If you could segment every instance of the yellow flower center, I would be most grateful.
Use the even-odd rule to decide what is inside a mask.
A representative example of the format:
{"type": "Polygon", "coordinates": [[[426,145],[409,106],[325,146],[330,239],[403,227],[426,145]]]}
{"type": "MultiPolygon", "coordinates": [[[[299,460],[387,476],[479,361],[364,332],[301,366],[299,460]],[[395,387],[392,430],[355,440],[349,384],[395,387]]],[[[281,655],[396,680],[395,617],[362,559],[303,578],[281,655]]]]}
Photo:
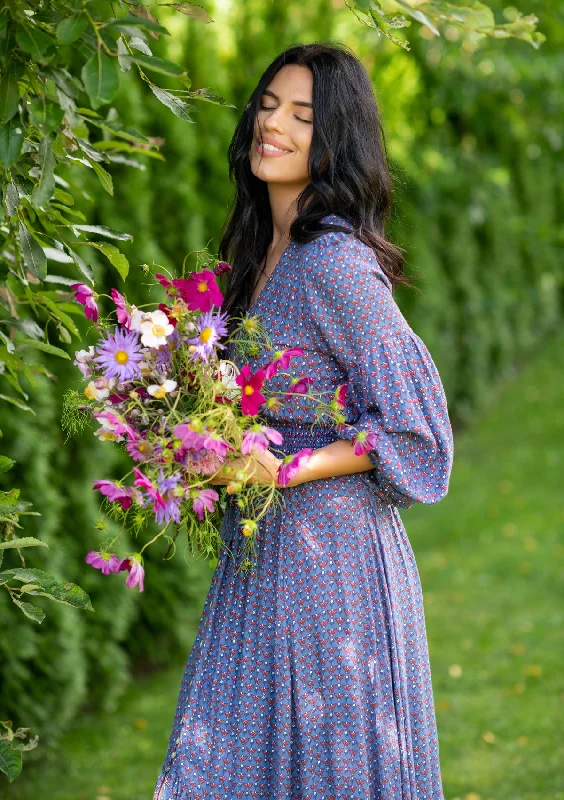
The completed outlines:
{"type": "Polygon", "coordinates": [[[247,525],[245,525],[242,530],[243,535],[247,536],[251,536],[253,534],[253,530],[247,525]]]}
{"type": "Polygon", "coordinates": [[[244,388],[244,393],[247,395],[252,395],[254,392],[255,391],[253,387],[249,385],[246,385],[244,388]]]}
{"type": "Polygon", "coordinates": [[[165,330],[163,326],[156,324],[155,323],[152,327],[152,334],[156,337],[160,337],[164,336],[164,334],[165,330]]]}
{"type": "Polygon", "coordinates": [[[201,280],[198,284],[197,289],[198,292],[203,293],[207,291],[208,291],[208,286],[206,282],[201,280]]]}
{"type": "Polygon", "coordinates": [[[162,385],[157,389],[156,389],[153,395],[154,397],[158,399],[162,399],[166,394],[166,389],[162,385]]]}
{"type": "Polygon", "coordinates": [[[150,452],[152,449],[151,445],[147,442],[140,442],[137,447],[138,451],[143,454],[150,452]]]}
{"type": "Polygon", "coordinates": [[[96,399],[96,390],[94,386],[88,385],[84,390],[84,395],[88,398],[86,399],[92,400],[96,399]]]}
{"type": "Polygon", "coordinates": [[[209,341],[209,340],[213,333],[213,329],[211,327],[207,327],[202,330],[199,337],[202,344],[204,344],[209,341]]]}
{"type": "Polygon", "coordinates": [[[100,435],[100,438],[106,441],[113,441],[117,439],[117,435],[112,432],[105,432],[100,435]]]}
{"type": "Polygon", "coordinates": [[[129,355],[127,351],[123,350],[118,350],[115,354],[115,359],[118,364],[123,365],[127,364],[129,360],[129,355]]]}

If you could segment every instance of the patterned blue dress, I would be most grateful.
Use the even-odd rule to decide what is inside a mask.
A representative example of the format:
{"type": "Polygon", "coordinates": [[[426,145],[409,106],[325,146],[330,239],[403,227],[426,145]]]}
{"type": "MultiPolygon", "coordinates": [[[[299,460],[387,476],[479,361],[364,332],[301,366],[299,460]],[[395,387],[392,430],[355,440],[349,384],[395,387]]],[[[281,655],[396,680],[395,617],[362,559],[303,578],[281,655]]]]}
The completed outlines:
{"type": "MultiPolygon", "coordinates": [[[[351,233],[330,232],[307,244],[290,242],[250,311],[261,316],[276,349],[293,346],[304,349],[285,372],[315,377],[314,390],[332,390],[348,380],[346,420],[377,436],[370,454],[373,470],[309,482],[283,490],[284,504],[261,520],[256,573],[238,572],[232,557],[223,550],[215,569],[196,638],[184,672],[166,757],[155,788],[154,800],[443,800],[436,725],[421,587],[416,561],[397,508],[440,501],[447,493],[453,457],[453,439],[445,395],[437,369],[423,341],[412,331],[392,296],[390,283],[371,249],[351,233]]],[[[316,448],[355,433],[325,425],[310,430],[314,407],[303,400],[300,405],[289,402],[278,413],[264,416],[284,435],[283,451],[289,455],[307,446],[316,448]]],[[[237,507],[230,501],[222,525],[222,536],[237,557],[243,542],[237,507]]],[[[289,381],[278,373],[267,385],[284,392],[289,381]]],[[[252,371],[268,362],[267,352],[249,361],[252,371]]],[[[324,220],[347,225],[343,218],[331,213],[324,220]]]]}

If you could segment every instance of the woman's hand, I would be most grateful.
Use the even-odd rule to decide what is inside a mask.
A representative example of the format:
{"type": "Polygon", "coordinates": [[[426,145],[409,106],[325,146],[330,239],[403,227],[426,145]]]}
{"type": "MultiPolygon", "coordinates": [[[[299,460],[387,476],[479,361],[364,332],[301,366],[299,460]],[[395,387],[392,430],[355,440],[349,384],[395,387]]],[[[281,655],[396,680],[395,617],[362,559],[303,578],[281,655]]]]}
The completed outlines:
{"type": "Polygon", "coordinates": [[[215,485],[225,485],[238,480],[236,473],[240,471],[248,475],[247,483],[257,483],[270,486],[273,482],[278,487],[277,475],[282,459],[277,457],[269,450],[259,452],[255,451],[247,456],[242,456],[226,464],[209,483],[215,485]]]}

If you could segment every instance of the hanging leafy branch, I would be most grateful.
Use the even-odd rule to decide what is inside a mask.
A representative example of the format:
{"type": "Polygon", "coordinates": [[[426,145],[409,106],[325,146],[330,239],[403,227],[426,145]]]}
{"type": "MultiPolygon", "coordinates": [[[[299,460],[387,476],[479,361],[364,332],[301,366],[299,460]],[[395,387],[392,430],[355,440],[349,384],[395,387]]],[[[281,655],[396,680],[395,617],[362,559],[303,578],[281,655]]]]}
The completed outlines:
{"type": "Polygon", "coordinates": [[[493,12],[489,6],[478,0],[392,0],[345,0],[346,5],[352,10],[363,23],[373,28],[399,46],[407,50],[410,49],[408,41],[395,35],[394,30],[411,26],[411,18],[425,26],[436,36],[440,36],[439,25],[445,23],[458,27],[477,39],[488,36],[496,39],[517,38],[530,44],[537,50],[546,39],[545,35],[535,29],[538,19],[535,15],[524,15],[518,10],[510,22],[503,24],[496,24],[493,12]]]}

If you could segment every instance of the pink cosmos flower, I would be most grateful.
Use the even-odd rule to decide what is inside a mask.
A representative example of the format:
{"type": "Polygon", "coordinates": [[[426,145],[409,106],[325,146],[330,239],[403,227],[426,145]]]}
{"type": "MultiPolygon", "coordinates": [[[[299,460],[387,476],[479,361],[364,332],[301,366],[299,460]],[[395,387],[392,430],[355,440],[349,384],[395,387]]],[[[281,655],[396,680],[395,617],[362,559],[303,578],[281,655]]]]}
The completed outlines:
{"type": "Polygon", "coordinates": [[[218,501],[219,497],[218,493],[212,489],[205,489],[201,490],[192,490],[191,495],[193,499],[193,509],[196,513],[200,521],[203,521],[204,517],[204,510],[206,509],[212,513],[214,510],[214,501],[218,501]]]}
{"type": "Polygon", "coordinates": [[[149,459],[153,452],[153,445],[143,437],[138,437],[127,442],[126,449],[133,460],[140,462],[144,462],[149,459]]]}
{"type": "Polygon", "coordinates": [[[345,383],[338,386],[335,392],[334,397],[335,401],[339,406],[343,407],[345,406],[347,390],[349,384],[345,383]]]}
{"type": "Polygon", "coordinates": [[[199,431],[190,423],[183,423],[174,427],[174,436],[181,440],[183,448],[190,450],[199,450],[203,448],[206,435],[199,431]]]}
{"type": "Polygon", "coordinates": [[[131,507],[133,498],[134,491],[132,487],[128,486],[121,487],[112,481],[104,480],[94,481],[93,490],[99,490],[103,495],[107,497],[110,502],[118,502],[124,510],[128,510],[131,507]]]}
{"type": "Polygon", "coordinates": [[[288,391],[285,396],[286,401],[287,400],[291,399],[294,394],[308,394],[308,386],[314,383],[314,378],[306,376],[301,378],[292,379],[291,385],[288,391]]]}
{"type": "Polygon", "coordinates": [[[354,447],[353,451],[355,455],[360,455],[375,448],[377,442],[375,432],[360,431],[355,437],[353,441],[354,447]]]}
{"type": "Polygon", "coordinates": [[[244,433],[241,449],[241,453],[246,455],[254,451],[263,451],[269,448],[269,439],[272,443],[280,445],[283,441],[283,436],[279,431],[259,424],[256,424],[244,433]]]}
{"type": "Polygon", "coordinates": [[[235,449],[219,435],[214,431],[206,432],[202,447],[205,449],[216,453],[222,458],[226,455],[229,450],[235,449]]]}
{"type": "Polygon", "coordinates": [[[118,571],[128,570],[129,574],[126,581],[126,588],[134,588],[137,584],[141,593],[144,589],[144,579],[145,571],[142,565],[142,556],[139,554],[134,554],[121,560],[118,571]]]}
{"type": "Polygon", "coordinates": [[[172,285],[172,281],[166,276],[161,273],[157,273],[156,272],[155,277],[158,281],[163,287],[168,288],[172,285]]]}
{"type": "Polygon", "coordinates": [[[241,396],[241,410],[244,415],[255,416],[258,412],[259,407],[266,401],[265,397],[260,391],[264,383],[265,377],[265,373],[263,369],[259,369],[251,376],[250,367],[247,363],[236,377],[235,382],[242,387],[241,396]]]}
{"type": "Polygon", "coordinates": [[[285,457],[278,469],[278,484],[281,486],[286,486],[295,475],[299,472],[300,468],[308,462],[313,451],[311,448],[304,448],[296,453],[285,457]]]}
{"type": "Polygon", "coordinates": [[[272,378],[281,369],[287,369],[291,358],[303,354],[303,350],[300,348],[287,348],[287,349],[275,351],[272,359],[265,369],[265,375],[266,379],[272,378]]]}
{"type": "Polygon", "coordinates": [[[232,266],[226,262],[221,261],[214,267],[213,271],[216,276],[218,276],[226,272],[231,271],[232,266]]]}
{"type": "Polygon", "coordinates": [[[85,314],[86,318],[91,320],[95,323],[97,323],[99,314],[96,300],[97,295],[91,288],[84,284],[80,283],[75,283],[70,285],[70,288],[75,291],[75,300],[79,303],[85,306],[85,314]]]}
{"type": "Polygon", "coordinates": [[[136,440],[138,436],[137,432],[132,427],[111,411],[105,411],[103,412],[95,412],[91,415],[97,419],[102,420],[103,425],[114,433],[121,436],[126,435],[132,440],[136,440]]]}
{"type": "Polygon", "coordinates": [[[137,467],[133,467],[133,471],[136,477],[135,485],[143,488],[154,502],[154,512],[158,508],[159,504],[162,508],[166,508],[166,504],[159,491],[153,484],[137,467]]]}
{"type": "Polygon", "coordinates": [[[116,306],[116,316],[119,323],[128,330],[130,330],[132,318],[130,309],[124,296],[119,293],[115,288],[111,288],[111,296],[116,306]]]}
{"type": "Polygon", "coordinates": [[[97,569],[100,569],[104,575],[117,572],[120,564],[120,560],[118,556],[104,551],[90,551],[85,558],[85,562],[97,569]]]}
{"type": "Polygon", "coordinates": [[[216,281],[216,277],[212,271],[208,270],[202,270],[201,272],[193,273],[188,279],[173,279],[172,284],[177,289],[179,295],[185,302],[189,310],[199,310],[205,312],[209,312],[213,305],[220,307],[223,302],[223,295],[216,281]]]}

